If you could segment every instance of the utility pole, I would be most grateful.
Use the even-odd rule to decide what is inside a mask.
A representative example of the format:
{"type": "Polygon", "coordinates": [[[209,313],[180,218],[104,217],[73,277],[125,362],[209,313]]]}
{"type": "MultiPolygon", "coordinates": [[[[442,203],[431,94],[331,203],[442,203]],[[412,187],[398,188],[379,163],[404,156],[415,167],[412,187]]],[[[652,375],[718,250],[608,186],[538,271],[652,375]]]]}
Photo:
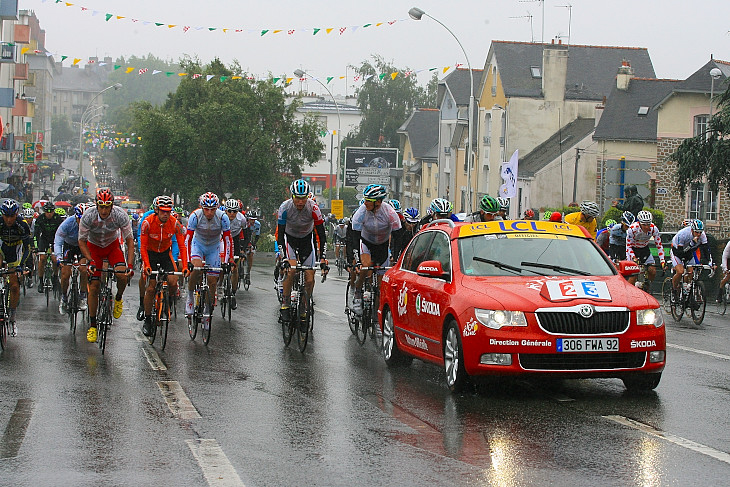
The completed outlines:
{"type": "Polygon", "coordinates": [[[578,168],[578,164],[580,157],[580,152],[585,149],[576,148],[575,162],[574,173],[573,192],[572,197],[572,201],[576,202],[577,201],[576,196],[577,190],[578,168]]]}

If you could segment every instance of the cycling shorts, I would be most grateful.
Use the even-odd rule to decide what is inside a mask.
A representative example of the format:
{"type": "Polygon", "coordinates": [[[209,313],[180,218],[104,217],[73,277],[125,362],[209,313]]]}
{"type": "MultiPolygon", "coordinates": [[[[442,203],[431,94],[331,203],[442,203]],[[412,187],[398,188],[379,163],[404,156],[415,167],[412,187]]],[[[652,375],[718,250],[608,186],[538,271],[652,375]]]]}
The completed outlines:
{"type": "Polygon", "coordinates": [[[621,245],[609,244],[609,256],[611,260],[626,260],[626,250],[625,245],[621,245]]]}
{"type": "Polygon", "coordinates": [[[649,247],[644,247],[642,248],[634,248],[634,254],[637,260],[640,265],[652,265],[656,263],[649,247]]]}
{"type": "Polygon", "coordinates": [[[240,256],[241,254],[242,241],[241,239],[237,237],[233,237],[233,256],[240,256]]]}
{"type": "Polygon", "coordinates": [[[671,254],[671,258],[673,267],[676,267],[678,265],[682,265],[684,266],[688,264],[691,265],[700,265],[700,253],[698,249],[697,251],[693,252],[689,258],[681,259],[677,258],[672,251],[671,254]]]}
{"type": "Polygon", "coordinates": [[[371,255],[372,265],[386,267],[390,266],[390,257],[389,240],[381,244],[375,244],[367,241],[361,238],[360,247],[360,255],[366,254],[371,255]]]}
{"type": "MultiPolygon", "coordinates": [[[[171,249],[166,252],[162,252],[160,253],[147,250],[150,267],[153,270],[157,270],[159,264],[161,268],[167,272],[177,272],[177,267],[173,260],[171,249]]],[[[157,277],[155,274],[152,278],[156,279],[157,277]]]]}
{"type": "Polygon", "coordinates": [[[108,261],[109,265],[115,268],[119,266],[123,266],[126,268],[127,266],[121,246],[117,240],[112,242],[112,243],[105,247],[101,247],[97,246],[92,243],[87,241],[87,245],[93,261],[96,267],[95,272],[89,277],[92,279],[98,279],[101,275],[101,271],[104,260],[108,261]]]}
{"type": "Polygon", "coordinates": [[[315,251],[313,235],[311,234],[303,238],[297,238],[285,234],[285,258],[291,260],[297,260],[297,255],[299,258],[299,262],[304,266],[314,266],[316,261],[316,251],[315,251]]]}
{"type": "MultiPolygon", "coordinates": [[[[199,243],[194,237],[191,243],[191,259],[200,259],[205,262],[205,264],[211,267],[219,268],[221,265],[221,251],[219,242],[208,246],[199,243]]],[[[208,274],[218,274],[218,271],[212,271],[208,274]]]]}
{"type": "Polygon", "coordinates": [[[50,247],[52,248],[54,243],[53,240],[48,240],[42,236],[37,239],[37,247],[39,251],[44,252],[50,247]]]}
{"type": "Polygon", "coordinates": [[[63,262],[68,263],[73,263],[76,258],[78,258],[79,263],[84,257],[80,249],[80,247],[76,246],[70,245],[64,242],[63,247],[63,262]]]}

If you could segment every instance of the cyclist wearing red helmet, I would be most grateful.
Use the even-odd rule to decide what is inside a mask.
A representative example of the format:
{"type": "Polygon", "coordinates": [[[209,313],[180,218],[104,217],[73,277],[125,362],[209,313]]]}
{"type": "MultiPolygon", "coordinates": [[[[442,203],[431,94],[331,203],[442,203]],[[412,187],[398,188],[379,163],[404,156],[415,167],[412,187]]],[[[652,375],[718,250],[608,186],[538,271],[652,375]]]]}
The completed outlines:
{"type": "Polygon", "coordinates": [[[96,194],[96,206],[85,211],[79,223],[79,247],[84,257],[88,260],[89,284],[88,306],[89,316],[89,328],[87,332],[87,341],[95,343],[97,336],[96,319],[100,286],[100,269],[105,259],[115,269],[117,286],[113,310],[113,315],[116,320],[121,316],[123,309],[122,297],[134,262],[134,238],[129,218],[125,210],[113,205],[115,197],[109,188],[100,188],[96,194]],[[119,241],[120,235],[127,247],[126,263],[119,241]]]}

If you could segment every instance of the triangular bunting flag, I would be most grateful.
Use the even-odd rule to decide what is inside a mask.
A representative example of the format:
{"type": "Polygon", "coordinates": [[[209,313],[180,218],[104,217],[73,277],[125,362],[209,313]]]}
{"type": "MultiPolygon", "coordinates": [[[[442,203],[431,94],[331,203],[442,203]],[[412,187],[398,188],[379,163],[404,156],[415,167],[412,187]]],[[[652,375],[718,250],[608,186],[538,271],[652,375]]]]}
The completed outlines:
{"type": "Polygon", "coordinates": [[[263,36],[270,31],[268,30],[262,30],[260,35],[263,36]]]}
{"type": "Polygon", "coordinates": [[[126,74],[128,74],[132,72],[135,68],[133,67],[128,67],[126,70],[126,74]]]}
{"type": "Polygon", "coordinates": [[[333,28],[327,28],[326,31],[327,34],[330,34],[333,30],[333,28]]]}
{"type": "Polygon", "coordinates": [[[393,80],[395,80],[396,76],[397,78],[398,72],[395,72],[390,75],[393,80]]]}
{"type": "Polygon", "coordinates": [[[114,68],[114,70],[119,70],[117,69],[121,68],[121,65],[115,65],[114,68]]]}
{"type": "Polygon", "coordinates": [[[322,29],[318,28],[314,28],[313,31],[313,35],[315,35],[322,29]]]}
{"type": "Polygon", "coordinates": [[[166,76],[170,77],[172,75],[176,73],[172,72],[166,72],[166,74],[165,72],[166,76]]]}
{"type": "Polygon", "coordinates": [[[379,79],[382,80],[383,80],[383,79],[386,75],[386,73],[383,73],[379,75],[379,79]]]}
{"type": "Polygon", "coordinates": [[[326,83],[329,84],[332,80],[333,79],[335,78],[333,77],[327,77],[327,79],[326,83]]]}
{"type": "Polygon", "coordinates": [[[443,73],[445,74],[450,68],[450,66],[445,67],[443,69],[443,73]]]}
{"type": "Polygon", "coordinates": [[[206,81],[210,81],[214,76],[215,75],[207,75],[206,77],[206,81]]]}
{"type": "Polygon", "coordinates": [[[227,76],[221,76],[220,79],[221,83],[222,82],[226,81],[229,77],[227,76]]]}
{"type": "Polygon", "coordinates": [[[165,25],[162,23],[155,22],[155,25],[159,27],[160,26],[165,25]]]}
{"type": "Polygon", "coordinates": [[[106,16],[106,21],[109,21],[113,16],[113,14],[108,14],[108,13],[104,16],[106,16]]]}
{"type": "Polygon", "coordinates": [[[74,58],[73,65],[79,64],[78,63],[82,60],[79,58],[74,58]]]}
{"type": "Polygon", "coordinates": [[[153,75],[155,75],[161,73],[161,71],[159,70],[153,70],[152,76],[153,75]]]}

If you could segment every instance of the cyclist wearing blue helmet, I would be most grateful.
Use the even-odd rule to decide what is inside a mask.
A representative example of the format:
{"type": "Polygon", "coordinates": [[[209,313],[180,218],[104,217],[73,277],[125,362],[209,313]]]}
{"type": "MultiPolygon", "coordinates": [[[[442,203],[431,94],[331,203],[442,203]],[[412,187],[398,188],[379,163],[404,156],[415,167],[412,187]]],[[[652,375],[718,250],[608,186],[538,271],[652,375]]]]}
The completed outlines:
{"type": "MultiPolygon", "coordinates": [[[[280,311],[280,317],[282,321],[290,321],[290,310],[291,290],[295,274],[294,269],[299,261],[302,265],[313,267],[319,255],[320,265],[325,273],[327,268],[326,249],[326,236],[324,224],[324,218],[315,200],[309,197],[311,191],[309,183],[301,178],[291,183],[290,188],[291,198],[283,202],[278,210],[277,231],[277,240],[282,260],[288,260],[290,268],[283,282],[283,300],[280,311]]],[[[309,296],[313,296],[314,280],[314,270],[305,270],[305,285],[309,296]]]]}
{"type": "Polygon", "coordinates": [[[635,219],[634,214],[629,211],[625,211],[622,215],[620,224],[617,224],[612,227],[609,232],[609,256],[613,261],[626,260],[626,242],[627,232],[630,226],[634,223],[635,219]]]}
{"type": "MultiPolygon", "coordinates": [[[[401,218],[391,205],[383,203],[387,192],[385,186],[374,184],[367,186],[363,192],[365,203],[355,213],[352,219],[352,223],[354,234],[353,243],[354,257],[357,265],[364,267],[377,266],[382,266],[386,267],[390,265],[389,243],[392,232],[402,229],[401,218]]],[[[371,271],[361,270],[355,284],[355,289],[352,298],[352,310],[359,315],[362,311],[362,289],[364,281],[371,271]]]]}
{"type": "MultiPolygon", "coordinates": [[[[708,241],[705,231],[704,223],[698,219],[693,219],[689,225],[679,230],[672,240],[671,245],[671,258],[675,273],[672,280],[675,297],[679,290],[680,282],[686,265],[697,265],[707,261],[712,266],[712,258],[708,241]]],[[[692,268],[688,268],[688,274],[692,275],[692,268]]]]}
{"type": "Polygon", "coordinates": [[[397,230],[393,230],[391,234],[390,245],[390,250],[393,261],[397,261],[404,247],[405,220],[400,202],[396,199],[389,199],[388,203],[396,212],[401,222],[401,228],[397,230]]]}
{"type": "MultiPolygon", "coordinates": [[[[0,238],[1,244],[0,265],[4,264],[9,268],[24,267],[30,251],[31,232],[28,224],[17,216],[20,208],[16,200],[9,199],[0,205],[2,215],[2,222],[0,222],[0,238]]],[[[10,303],[9,316],[11,324],[11,336],[17,336],[17,326],[15,320],[16,309],[19,302],[19,282],[17,274],[10,274],[10,303]]]]}

